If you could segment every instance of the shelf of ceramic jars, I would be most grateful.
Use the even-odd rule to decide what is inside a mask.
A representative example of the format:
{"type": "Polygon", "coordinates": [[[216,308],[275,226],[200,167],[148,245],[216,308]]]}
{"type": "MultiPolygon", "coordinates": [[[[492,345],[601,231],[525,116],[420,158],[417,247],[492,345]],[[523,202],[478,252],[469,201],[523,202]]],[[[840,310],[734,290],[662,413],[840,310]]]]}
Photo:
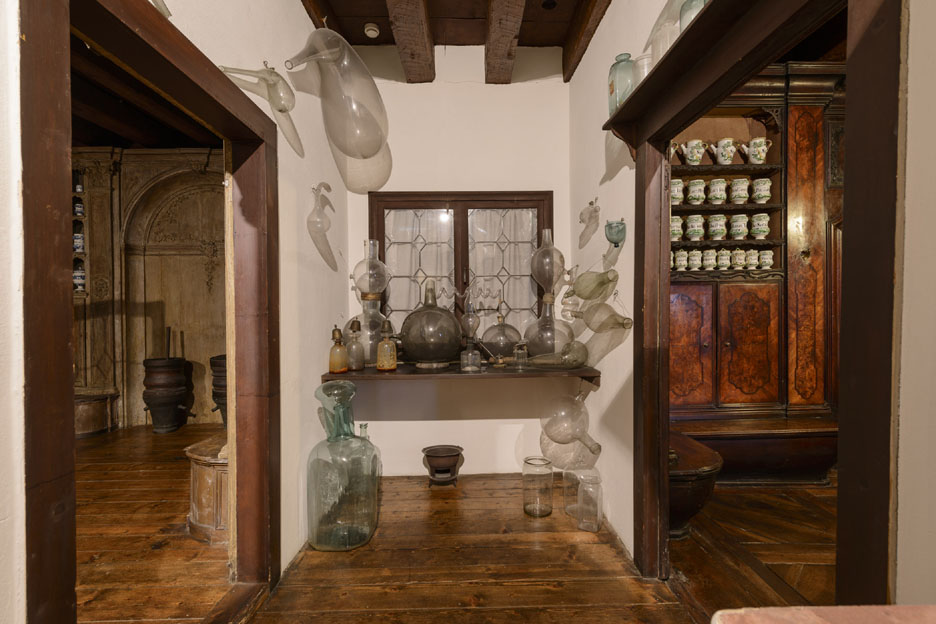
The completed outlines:
{"type": "Polygon", "coordinates": [[[490,365],[484,366],[480,372],[462,372],[457,363],[452,363],[445,369],[428,369],[418,368],[412,364],[399,364],[395,371],[379,371],[374,367],[366,367],[360,371],[350,371],[338,374],[327,373],[322,375],[322,381],[338,380],[359,381],[401,381],[422,379],[445,380],[459,380],[510,379],[572,377],[578,377],[599,387],[601,374],[599,370],[589,367],[570,369],[537,368],[526,366],[519,370],[510,366],[499,368],[490,365]]]}
{"type": "Polygon", "coordinates": [[[708,213],[725,214],[736,214],[752,212],[758,212],[769,213],[778,212],[783,209],[783,204],[775,203],[755,204],[757,203],[733,204],[701,204],[697,205],[685,204],[681,204],[671,205],[671,214],[675,215],[708,213]]]}
{"type": "Polygon", "coordinates": [[[743,240],[729,240],[671,241],[670,244],[673,249],[712,248],[717,248],[756,247],[765,248],[780,247],[784,245],[783,241],[774,239],[745,239],[743,240]]]}
{"type": "Polygon", "coordinates": [[[773,268],[773,269],[736,270],[732,269],[722,270],[700,270],[692,271],[688,270],[682,271],[670,270],[670,283],[687,282],[737,281],[739,282],[750,281],[779,280],[785,276],[782,269],[773,268]]]}
{"type": "Polygon", "coordinates": [[[717,176],[746,175],[764,177],[780,172],[783,168],[781,164],[749,164],[709,165],[702,164],[698,165],[671,165],[671,178],[717,176]]]}

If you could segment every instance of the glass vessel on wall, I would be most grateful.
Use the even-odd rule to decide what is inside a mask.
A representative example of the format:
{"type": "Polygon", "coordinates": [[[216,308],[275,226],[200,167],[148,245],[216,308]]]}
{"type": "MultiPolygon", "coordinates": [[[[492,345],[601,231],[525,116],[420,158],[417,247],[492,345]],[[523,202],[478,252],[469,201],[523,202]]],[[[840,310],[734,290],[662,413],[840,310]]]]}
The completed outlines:
{"type": "Polygon", "coordinates": [[[316,397],[322,404],[319,414],[328,438],[320,442],[310,452],[307,463],[308,479],[307,507],[309,532],[307,541],[313,549],[325,551],[346,551],[362,546],[370,540],[377,526],[379,483],[382,469],[379,451],[369,440],[354,435],[354,423],[351,403],[356,389],[353,383],[346,381],[328,381],[316,390],[316,397]]]}
{"type": "Polygon", "coordinates": [[[497,323],[488,328],[482,336],[481,341],[485,348],[494,356],[501,356],[506,357],[512,354],[515,346],[521,339],[521,334],[515,327],[505,322],[504,316],[498,313],[497,318],[497,323]]]}
{"type": "Polygon", "coordinates": [[[542,354],[529,359],[529,365],[540,368],[574,369],[583,367],[587,364],[589,354],[588,349],[584,344],[576,340],[572,340],[563,346],[559,352],[542,354]]]}
{"type": "Polygon", "coordinates": [[[550,515],[552,511],[552,504],[553,482],[552,465],[549,459],[542,457],[525,457],[522,472],[523,500],[524,512],[528,515],[535,517],[544,517],[550,515]]]}
{"type": "Polygon", "coordinates": [[[613,115],[633,90],[635,84],[634,73],[634,63],[629,53],[624,53],[616,56],[615,61],[610,68],[608,81],[609,97],[609,115],[613,115]]]}
{"type": "Polygon", "coordinates": [[[602,446],[588,434],[589,416],[584,400],[585,395],[581,393],[576,396],[568,396],[560,397],[552,402],[549,413],[541,417],[542,430],[549,439],[558,444],[567,444],[577,441],[586,446],[592,454],[599,454],[602,446]]]}
{"type": "Polygon", "coordinates": [[[547,294],[551,293],[555,294],[555,288],[565,273],[564,256],[553,244],[553,235],[552,230],[547,228],[542,230],[542,244],[533,254],[531,261],[531,272],[534,280],[544,289],[547,294]]]}
{"type": "Polygon", "coordinates": [[[524,339],[528,345],[529,353],[531,357],[545,354],[560,353],[565,346],[573,340],[574,336],[571,325],[565,321],[554,317],[554,305],[552,295],[548,293],[543,296],[543,310],[540,318],[533,321],[527,326],[524,332],[524,339]]]}
{"type": "Polygon", "coordinates": [[[446,368],[451,361],[457,360],[461,346],[462,328],[454,314],[448,309],[438,306],[434,280],[427,280],[424,303],[405,318],[401,330],[401,336],[407,361],[414,361],[419,368],[446,368]]]}

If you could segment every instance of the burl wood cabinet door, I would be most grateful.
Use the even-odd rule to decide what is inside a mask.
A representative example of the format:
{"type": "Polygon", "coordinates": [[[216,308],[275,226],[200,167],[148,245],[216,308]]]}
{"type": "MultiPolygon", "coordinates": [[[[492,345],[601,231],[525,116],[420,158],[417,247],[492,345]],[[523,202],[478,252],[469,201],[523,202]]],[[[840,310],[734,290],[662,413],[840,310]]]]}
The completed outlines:
{"type": "Polygon", "coordinates": [[[738,284],[725,283],[719,285],[718,322],[719,358],[718,390],[720,404],[759,403],[775,403],[779,401],[780,283],[738,284]]]}
{"type": "Polygon", "coordinates": [[[714,383],[713,314],[714,288],[712,284],[672,284],[670,290],[670,345],[669,384],[670,404],[674,406],[709,405],[714,403],[714,383]]]}

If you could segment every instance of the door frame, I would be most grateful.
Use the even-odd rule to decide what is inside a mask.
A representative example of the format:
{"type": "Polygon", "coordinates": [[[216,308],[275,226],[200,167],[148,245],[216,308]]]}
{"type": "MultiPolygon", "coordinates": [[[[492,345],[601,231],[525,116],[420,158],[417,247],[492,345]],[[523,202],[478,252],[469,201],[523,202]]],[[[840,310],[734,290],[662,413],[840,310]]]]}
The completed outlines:
{"type": "Polygon", "coordinates": [[[20,38],[21,133],[24,251],[23,312],[24,316],[25,404],[26,621],[65,623],[76,619],[75,465],[72,366],[72,318],[70,186],[71,182],[70,35],[72,31],[225,140],[228,193],[234,205],[228,232],[228,315],[233,317],[233,391],[234,492],[237,502],[233,523],[231,602],[248,602],[259,591],[276,584],[280,571],[278,205],[275,124],[206,57],[149,3],[136,0],[19,0],[20,38]]]}

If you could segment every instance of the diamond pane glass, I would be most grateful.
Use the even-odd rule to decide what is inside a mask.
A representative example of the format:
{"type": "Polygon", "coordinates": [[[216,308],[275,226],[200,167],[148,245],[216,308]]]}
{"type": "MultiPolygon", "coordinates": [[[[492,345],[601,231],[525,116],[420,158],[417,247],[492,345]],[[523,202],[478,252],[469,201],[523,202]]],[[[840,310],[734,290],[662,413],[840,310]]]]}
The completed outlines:
{"type": "Polygon", "coordinates": [[[387,241],[411,242],[418,232],[418,213],[423,211],[399,210],[385,210],[385,228],[387,241]]]}
{"type": "Polygon", "coordinates": [[[472,247],[469,254],[469,264],[474,274],[480,276],[492,276],[497,274],[503,266],[503,253],[499,247],[493,243],[487,243],[477,242],[472,247]]]}
{"type": "Polygon", "coordinates": [[[388,287],[386,307],[390,311],[389,316],[397,330],[407,314],[416,308],[423,298],[425,279],[435,278],[440,305],[451,305],[453,289],[451,278],[454,268],[454,232],[452,211],[444,209],[395,209],[385,211],[386,249],[385,261],[394,276],[388,287]],[[448,297],[443,297],[440,292],[445,287],[448,297]]]}
{"type": "Polygon", "coordinates": [[[471,239],[475,241],[490,242],[496,241],[501,235],[503,224],[503,216],[504,210],[479,209],[469,210],[469,235],[471,239]]]}
{"type": "Polygon", "coordinates": [[[507,211],[503,221],[503,232],[507,239],[511,241],[529,241],[535,244],[536,240],[537,226],[536,210],[532,209],[513,209],[507,211]]]}
{"type": "Polygon", "coordinates": [[[391,243],[386,245],[386,264],[390,267],[393,275],[412,276],[419,267],[419,254],[417,246],[411,243],[391,243]]]}
{"type": "Polygon", "coordinates": [[[452,242],[453,234],[453,216],[451,210],[439,209],[431,209],[429,210],[422,210],[419,221],[419,232],[427,242],[439,243],[452,242]]]}

